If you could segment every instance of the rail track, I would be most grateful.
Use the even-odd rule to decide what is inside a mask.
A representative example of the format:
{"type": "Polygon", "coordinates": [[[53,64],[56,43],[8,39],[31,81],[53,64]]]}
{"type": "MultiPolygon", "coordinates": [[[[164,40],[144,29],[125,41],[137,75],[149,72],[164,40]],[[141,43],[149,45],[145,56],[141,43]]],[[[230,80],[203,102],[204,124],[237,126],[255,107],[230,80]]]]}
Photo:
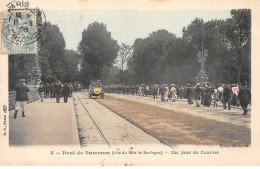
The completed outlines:
{"type": "Polygon", "coordinates": [[[76,95],[81,104],[85,110],[87,114],[90,118],[94,124],[97,130],[103,139],[106,144],[110,147],[111,147],[108,141],[97,124],[89,112],[86,107],[83,103],[82,101],[76,93],[76,95]]]}
{"type": "MultiPolygon", "coordinates": [[[[156,139],[161,143],[168,146],[172,148],[173,148],[175,147],[164,140],[153,134],[141,126],[129,119],[117,113],[106,107],[108,109],[115,114],[129,122],[131,124],[137,127],[143,131],[144,132],[156,139]]],[[[95,125],[95,126],[97,130],[100,134],[105,142],[106,142],[109,147],[111,147],[111,146],[108,140],[105,136],[104,134],[98,125],[95,121],[93,117],[91,115],[86,107],[83,103],[79,96],[76,94],[77,97],[81,104],[84,108],[86,112],[86,113],[91,119],[95,125]]],[[[88,95],[84,92],[79,92],[82,93],[84,95],[88,98],[88,95]]]]}

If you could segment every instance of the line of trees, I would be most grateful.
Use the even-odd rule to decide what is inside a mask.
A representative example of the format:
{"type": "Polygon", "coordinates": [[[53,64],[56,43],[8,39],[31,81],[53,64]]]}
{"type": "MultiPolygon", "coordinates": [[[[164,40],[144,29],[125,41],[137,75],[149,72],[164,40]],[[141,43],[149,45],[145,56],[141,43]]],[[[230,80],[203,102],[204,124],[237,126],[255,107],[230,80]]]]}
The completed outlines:
{"type": "MultiPolygon", "coordinates": [[[[64,38],[57,25],[47,24],[39,43],[39,62],[42,73],[42,82],[52,82],[58,79],[64,82],[71,82],[80,81],[83,85],[88,86],[90,82],[100,79],[103,84],[139,84],[144,83],[148,84],[161,83],[175,83],[181,85],[188,83],[196,83],[195,77],[199,71],[200,65],[198,61],[197,54],[202,48],[202,42],[204,36],[204,49],[208,49],[208,56],[206,62],[206,69],[210,82],[216,83],[225,82],[232,82],[251,81],[251,10],[242,9],[240,10],[230,10],[231,18],[224,20],[213,20],[206,22],[196,17],[188,26],[183,28],[183,36],[179,37],[163,29],[152,32],[146,38],[140,39],[136,39],[133,45],[123,43],[119,44],[111,35],[104,23],[95,22],[89,25],[82,33],[82,38],[78,46],[78,51],[69,50],[65,49],[65,43],[64,38]]],[[[31,55],[9,55],[9,87],[12,89],[17,81],[21,76],[26,76],[30,70],[30,64],[32,59],[31,55]]]]}
{"type": "MultiPolygon", "coordinates": [[[[79,55],[76,51],[65,49],[65,42],[64,38],[57,25],[53,25],[48,22],[43,32],[41,37],[38,42],[38,46],[39,66],[41,70],[41,79],[43,83],[49,83],[56,82],[56,80],[60,80],[63,82],[74,82],[78,80],[79,76],[78,64],[82,61],[79,55]]],[[[28,74],[30,74],[33,68],[34,64],[34,60],[36,56],[33,54],[22,54],[18,55],[9,55],[9,90],[13,90],[17,82],[21,78],[28,79],[28,74]]]]}
{"type": "MultiPolygon", "coordinates": [[[[251,82],[251,10],[243,9],[230,11],[231,17],[225,20],[217,20],[217,19],[205,22],[201,19],[197,18],[192,21],[191,24],[183,28],[183,35],[180,39],[166,30],[159,30],[151,33],[147,38],[141,39],[136,39],[133,45],[133,49],[132,56],[127,58],[127,66],[124,65],[126,63],[111,67],[109,81],[104,81],[110,84],[139,84],[144,83],[148,84],[161,83],[174,83],[184,85],[188,82],[195,83],[196,81],[195,77],[199,71],[200,67],[197,56],[197,53],[202,50],[202,42],[204,45],[204,49],[208,49],[208,56],[206,62],[206,70],[210,82],[218,84],[223,82],[234,83],[245,81],[251,82]]],[[[126,51],[123,46],[120,51],[126,51]]],[[[122,56],[119,51],[118,57],[122,56]]]]}

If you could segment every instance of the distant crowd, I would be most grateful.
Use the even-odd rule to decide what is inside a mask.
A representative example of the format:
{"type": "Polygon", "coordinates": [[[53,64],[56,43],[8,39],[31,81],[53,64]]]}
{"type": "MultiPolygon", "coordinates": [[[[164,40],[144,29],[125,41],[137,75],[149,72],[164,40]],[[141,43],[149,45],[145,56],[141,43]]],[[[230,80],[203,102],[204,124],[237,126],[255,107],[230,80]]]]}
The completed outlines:
{"type": "Polygon", "coordinates": [[[74,92],[81,91],[81,89],[80,84],[74,83],[63,83],[59,80],[55,83],[46,83],[44,86],[41,82],[38,89],[41,100],[43,103],[44,98],[56,98],[56,103],[60,103],[60,98],[63,97],[64,99],[64,103],[67,103],[68,97],[72,97],[72,93],[74,92]]]}
{"type": "Polygon", "coordinates": [[[165,84],[151,86],[142,84],[140,85],[132,85],[128,86],[116,85],[104,86],[103,89],[106,93],[112,93],[134,95],[145,96],[152,95],[154,99],[158,99],[158,96],[161,96],[161,101],[166,102],[170,101],[174,102],[178,99],[187,99],[188,105],[192,105],[195,100],[197,107],[204,106],[208,107],[213,103],[214,108],[219,106],[219,102],[220,100],[223,106],[223,109],[231,110],[231,105],[236,106],[241,105],[244,111],[243,113],[245,116],[248,112],[248,108],[249,103],[251,106],[251,93],[250,89],[247,85],[246,81],[241,84],[237,84],[223,83],[220,85],[213,85],[209,83],[198,83],[192,87],[189,83],[185,86],[178,87],[177,85],[173,84],[169,85],[165,84]]]}

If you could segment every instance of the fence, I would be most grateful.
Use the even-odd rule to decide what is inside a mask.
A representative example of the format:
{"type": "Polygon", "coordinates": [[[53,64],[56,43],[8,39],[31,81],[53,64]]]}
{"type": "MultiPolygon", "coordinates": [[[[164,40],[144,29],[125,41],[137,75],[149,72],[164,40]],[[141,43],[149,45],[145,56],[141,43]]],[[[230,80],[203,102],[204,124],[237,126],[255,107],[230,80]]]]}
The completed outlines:
{"type": "MultiPolygon", "coordinates": [[[[29,93],[28,91],[28,96],[29,100],[28,103],[29,103],[39,100],[40,97],[39,96],[38,90],[34,89],[32,91],[31,89],[29,93]]],[[[9,97],[8,95],[9,99],[9,110],[14,109],[15,107],[15,102],[16,92],[14,91],[9,91],[9,97]]]]}

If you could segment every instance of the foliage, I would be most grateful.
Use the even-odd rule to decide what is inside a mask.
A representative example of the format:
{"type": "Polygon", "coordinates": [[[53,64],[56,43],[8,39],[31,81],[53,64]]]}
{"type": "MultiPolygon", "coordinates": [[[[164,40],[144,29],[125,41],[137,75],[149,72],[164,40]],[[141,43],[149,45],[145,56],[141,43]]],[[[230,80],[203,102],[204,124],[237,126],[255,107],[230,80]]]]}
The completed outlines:
{"type": "Polygon", "coordinates": [[[96,81],[95,80],[104,78],[105,76],[106,71],[104,71],[104,69],[112,66],[117,56],[118,51],[119,47],[116,40],[112,39],[111,34],[111,33],[107,31],[106,26],[106,25],[102,23],[95,22],[91,24],[90,24],[87,29],[85,29],[82,33],[82,39],[80,43],[79,44],[78,49],[83,60],[82,67],[81,78],[81,82],[86,85],[87,84],[92,80],[96,81]],[[85,78],[82,77],[84,76],[85,78]]]}

